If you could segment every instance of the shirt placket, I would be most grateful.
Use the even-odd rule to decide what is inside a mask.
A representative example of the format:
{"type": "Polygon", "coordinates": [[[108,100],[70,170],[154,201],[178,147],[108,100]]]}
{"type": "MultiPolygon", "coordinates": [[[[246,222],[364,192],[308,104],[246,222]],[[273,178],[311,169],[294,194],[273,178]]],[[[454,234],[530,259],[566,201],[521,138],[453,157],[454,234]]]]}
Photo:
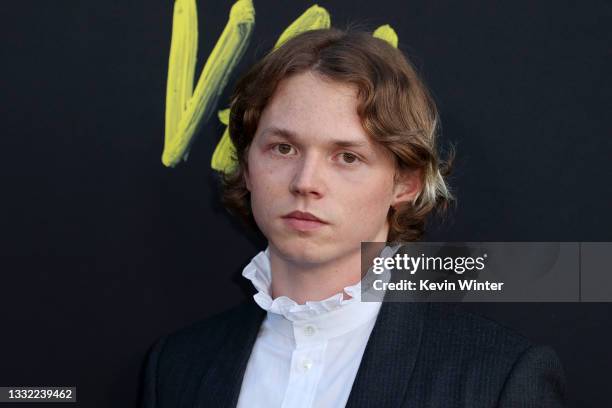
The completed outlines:
{"type": "Polygon", "coordinates": [[[328,343],[315,325],[309,324],[293,323],[296,348],[292,353],[289,379],[287,388],[282,405],[283,408],[312,408],[317,387],[323,373],[324,355],[328,343]]]}

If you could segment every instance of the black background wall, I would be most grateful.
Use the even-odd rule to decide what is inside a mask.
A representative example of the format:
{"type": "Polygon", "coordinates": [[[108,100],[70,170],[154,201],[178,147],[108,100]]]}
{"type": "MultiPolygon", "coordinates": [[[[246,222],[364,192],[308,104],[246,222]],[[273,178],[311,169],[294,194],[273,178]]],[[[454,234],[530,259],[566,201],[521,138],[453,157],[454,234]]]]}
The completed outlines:
{"type": "MultiPolygon", "coordinates": [[[[147,350],[157,337],[238,303],[252,293],[240,270],[266,244],[258,235],[246,234],[218,203],[216,176],[209,165],[212,152],[224,128],[214,116],[200,131],[187,161],[172,169],[162,166],[165,95],[173,2],[131,1],[90,2],[62,0],[10,2],[2,6],[0,33],[2,40],[0,199],[0,385],[76,385],[81,407],[131,407],[136,404],[140,371],[147,350]]],[[[357,22],[371,29],[389,22],[398,32],[401,47],[414,61],[432,90],[441,110],[444,141],[458,144],[456,171],[451,181],[459,201],[448,222],[431,230],[427,239],[447,241],[612,241],[612,139],[609,125],[612,9],[610,2],[508,1],[372,1],[341,0],[319,2],[331,13],[333,26],[357,22]]],[[[486,304],[466,306],[518,330],[536,342],[553,345],[566,367],[572,407],[610,406],[609,374],[612,369],[612,304],[486,304]]],[[[231,81],[272,46],[282,30],[313,3],[306,1],[255,1],[256,24],[250,45],[231,81]]],[[[232,1],[200,1],[199,72],[227,20],[232,1]]],[[[221,99],[219,109],[227,107],[228,88],[221,99]]]]}

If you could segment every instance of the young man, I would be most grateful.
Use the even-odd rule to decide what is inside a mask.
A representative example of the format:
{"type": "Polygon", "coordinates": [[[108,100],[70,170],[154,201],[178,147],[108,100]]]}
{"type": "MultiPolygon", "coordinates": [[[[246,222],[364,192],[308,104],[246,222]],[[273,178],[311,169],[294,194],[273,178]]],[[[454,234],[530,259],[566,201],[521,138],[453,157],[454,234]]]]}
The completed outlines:
{"type": "Polygon", "coordinates": [[[230,132],[236,151],[237,167],[224,178],[224,204],[262,231],[269,246],[251,260],[242,273],[259,290],[252,301],[161,339],[152,350],[146,370],[143,399],[144,407],[544,407],[562,406],[564,383],[561,366],[551,349],[532,346],[527,340],[488,321],[458,311],[443,304],[360,302],[361,242],[415,241],[423,235],[426,216],[452,199],[444,181],[445,167],[438,157],[435,144],[437,113],[432,98],[408,61],[396,48],[366,33],[348,33],[336,30],[314,30],[298,35],[256,64],[238,83],[231,105],[230,132]]]}

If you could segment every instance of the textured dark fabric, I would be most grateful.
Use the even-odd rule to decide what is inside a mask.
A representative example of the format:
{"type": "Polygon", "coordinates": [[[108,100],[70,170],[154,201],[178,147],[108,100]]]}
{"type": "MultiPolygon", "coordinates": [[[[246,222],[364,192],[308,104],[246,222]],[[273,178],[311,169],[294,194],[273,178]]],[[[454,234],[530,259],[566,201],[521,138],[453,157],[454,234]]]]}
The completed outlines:
{"type": "MultiPolygon", "coordinates": [[[[468,408],[489,407],[564,407],[565,382],[561,364],[551,348],[535,346],[521,336],[493,322],[460,310],[453,305],[429,303],[386,303],[382,305],[346,405],[351,408],[382,407],[464,407],[468,408]]],[[[265,312],[251,301],[160,339],[153,348],[148,358],[143,387],[142,408],[236,407],[245,369],[265,312]]]]}

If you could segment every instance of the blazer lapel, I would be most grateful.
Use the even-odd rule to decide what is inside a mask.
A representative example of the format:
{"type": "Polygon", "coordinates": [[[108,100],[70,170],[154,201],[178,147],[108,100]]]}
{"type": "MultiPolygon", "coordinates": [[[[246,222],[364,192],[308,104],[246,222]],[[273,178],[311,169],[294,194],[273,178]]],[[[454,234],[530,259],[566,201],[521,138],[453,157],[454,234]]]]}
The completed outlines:
{"type": "Polygon", "coordinates": [[[365,349],[363,357],[346,406],[351,408],[384,407],[395,408],[400,407],[405,398],[406,391],[419,351],[427,303],[405,303],[383,302],[373,329],[365,349]]]}
{"type": "Polygon", "coordinates": [[[198,396],[197,407],[235,407],[237,403],[245,370],[260,327],[266,312],[251,301],[235,316],[228,322],[226,331],[225,342],[215,355],[201,381],[198,396]]]}

